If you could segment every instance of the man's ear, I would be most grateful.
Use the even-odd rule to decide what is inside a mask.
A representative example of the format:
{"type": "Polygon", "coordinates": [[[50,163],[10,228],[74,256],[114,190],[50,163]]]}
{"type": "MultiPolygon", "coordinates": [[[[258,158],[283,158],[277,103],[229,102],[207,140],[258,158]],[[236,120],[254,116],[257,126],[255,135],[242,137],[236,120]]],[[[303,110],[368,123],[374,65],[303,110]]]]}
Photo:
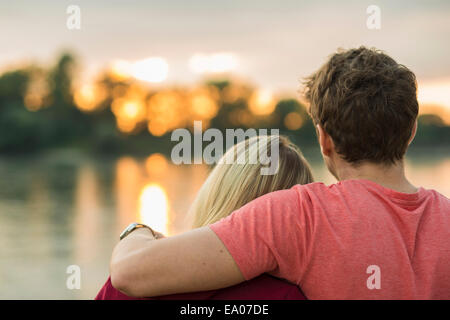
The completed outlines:
{"type": "Polygon", "coordinates": [[[331,138],[322,127],[318,124],[317,123],[316,127],[318,135],[318,138],[322,154],[325,156],[330,156],[331,153],[334,146],[333,142],[331,138]]]}
{"type": "Polygon", "coordinates": [[[417,131],[418,121],[416,120],[412,129],[412,131],[411,136],[409,140],[408,145],[410,145],[414,139],[417,131]]]}

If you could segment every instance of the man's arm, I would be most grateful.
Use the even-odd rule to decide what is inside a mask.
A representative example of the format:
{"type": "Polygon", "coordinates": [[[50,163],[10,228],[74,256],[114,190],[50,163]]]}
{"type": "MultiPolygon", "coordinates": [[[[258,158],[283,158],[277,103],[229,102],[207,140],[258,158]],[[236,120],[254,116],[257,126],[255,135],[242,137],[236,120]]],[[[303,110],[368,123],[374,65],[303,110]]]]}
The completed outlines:
{"type": "Polygon", "coordinates": [[[111,278],[113,286],[131,296],[151,296],[217,289],[230,286],[268,272],[297,284],[307,262],[306,242],[305,235],[311,238],[311,219],[301,218],[298,192],[293,188],[267,194],[249,203],[225,218],[209,226],[197,229],[172,237],[154,240],[149,229],[143,228],[134,231],[120,242],[115,248],[111,262],[111,278]],[[292,267],[297,266],[294,273],[292,267]]]}
{"type": "Polygon", "coordinates": [[[150,231],[146,228],[137,229],[117,244],[113,252],[110,266],[111,280],[114,287],[127,295],[139,297],[163,295],[184,292],[204,291],[226,287],[239,283],[245,280],[234,260],[222,242],[209,227],[202,227],[176,236],[155,240],[150,231]]]}

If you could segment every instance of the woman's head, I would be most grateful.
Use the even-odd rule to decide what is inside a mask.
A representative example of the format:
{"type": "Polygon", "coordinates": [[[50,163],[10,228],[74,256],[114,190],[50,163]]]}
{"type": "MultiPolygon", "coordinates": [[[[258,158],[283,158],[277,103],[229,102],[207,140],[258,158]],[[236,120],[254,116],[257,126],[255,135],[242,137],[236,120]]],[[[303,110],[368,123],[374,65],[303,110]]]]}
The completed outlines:
{"type": "Polygon", "coordinates": [[[298,148],[285,137],[279,136],[269,136],[265,137],[255,137],[238,143],[223,156],[222,160],[226,158],[232,151],[237,158],[245,155],[245,163],[241,164],[236,160],[229,164],[225,161],[219,161],[202,186],[189,212],[194,217],[193,228],[201,227],[215,222],[227,216],[242,206],[263,195],[277,190],[288,189],[297,184],[305,184],[313,182],[313,176],[309,165],[298,148]],[[254,163],[248,160],[256,154],[268,154],[272,143],[278,143],[279,154],[278,159],[278,171],[272,175],[261,175],[261,169],[264,165],[258,161],[254,163]]]}

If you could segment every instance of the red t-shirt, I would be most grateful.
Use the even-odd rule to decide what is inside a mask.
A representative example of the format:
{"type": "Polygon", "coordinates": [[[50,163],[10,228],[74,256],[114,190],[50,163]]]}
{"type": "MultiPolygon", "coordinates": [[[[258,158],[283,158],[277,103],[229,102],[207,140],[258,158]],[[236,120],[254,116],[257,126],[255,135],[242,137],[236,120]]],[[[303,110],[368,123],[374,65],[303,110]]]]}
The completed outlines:
{"type": "Polygon", "coordinates": [[[149,298],[136,298],[130,297],[122,293],[113,287],[109,278],[96,296],[95,300],[183,300],[305,300],[305,297],[298,287],[283,280],[266,275],[263,275],[256,278],[228,288],[216,290],[192,293],[178,294],[149,298]]]}
{"type": "Polygon", "coordinates": [[[251,279],[263,273],[269,273],[298,285],[309,299],[450,299],[450,200],[436,191],[421,188],[414,194],[397,192],[366,180],[347,180],[328,186],[321,183],[294,186],[290,189],[267,194],[251,202],[210,227],[224,243],[246,279],[251,279]]]}

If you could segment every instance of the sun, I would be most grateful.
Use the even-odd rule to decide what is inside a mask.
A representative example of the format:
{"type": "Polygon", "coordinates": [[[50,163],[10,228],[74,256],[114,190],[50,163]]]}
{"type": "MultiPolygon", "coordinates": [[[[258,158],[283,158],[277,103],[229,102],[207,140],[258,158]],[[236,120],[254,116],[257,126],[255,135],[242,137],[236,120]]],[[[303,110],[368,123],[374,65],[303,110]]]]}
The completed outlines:
{"type": "Polygon", "coordinates": [[[131,67],[131,73],[134,78],[144,81],[153,83],[157,83],[162,82],[168,78],[169,67],[167,62],[164,58],[158,57],[151,57],[146,59],[138,61],[133,63],[131,67]]]}

